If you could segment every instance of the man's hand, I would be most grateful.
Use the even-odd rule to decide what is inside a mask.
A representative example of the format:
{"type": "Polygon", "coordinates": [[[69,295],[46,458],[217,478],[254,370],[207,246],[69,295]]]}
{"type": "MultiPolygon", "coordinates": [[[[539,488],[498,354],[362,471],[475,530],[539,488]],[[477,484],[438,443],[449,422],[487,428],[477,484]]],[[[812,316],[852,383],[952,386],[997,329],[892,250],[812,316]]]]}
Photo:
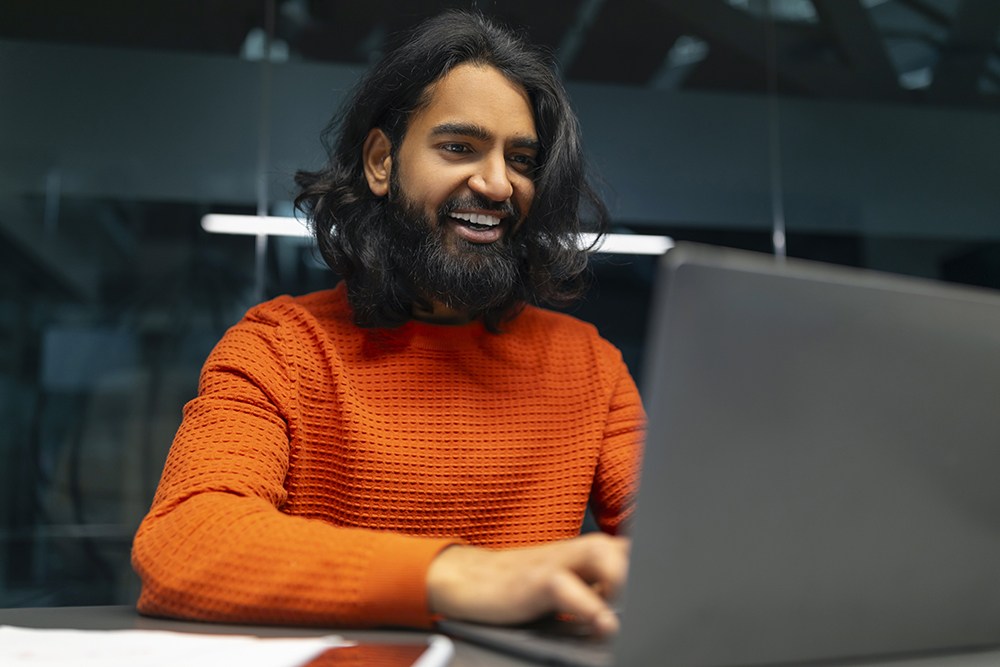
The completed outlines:
{"type": "Polygon", "coordinates": [[[467,546],[449,546],[433,561],[427,575],[428,594],[431,611],[449,618],[497,624],[512,624],[529,621],[552,612],[572,614],[602,635],[614,634],[618,629],[618,618],[607,603],[619,593],[627,576],[629,541],[624,538],[595,533],[568,540],[536,547],[499,551],[467,546]]]}

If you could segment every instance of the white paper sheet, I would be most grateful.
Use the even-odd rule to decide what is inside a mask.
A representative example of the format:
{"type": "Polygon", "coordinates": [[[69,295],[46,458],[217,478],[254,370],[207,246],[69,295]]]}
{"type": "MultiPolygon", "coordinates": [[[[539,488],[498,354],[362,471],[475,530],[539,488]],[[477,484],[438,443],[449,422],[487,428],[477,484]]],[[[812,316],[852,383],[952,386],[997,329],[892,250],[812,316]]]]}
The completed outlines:
{"type": "Polygon", "coordinates": [[[133,630],[84,630],[38,629],[7,626],[0,626],[0,664],[4,667],[127,667],[139,665],[154,667],[215,667],[232,664],[244,667],[300,667],[326,649],[352,644],[334,635],[312,638],[262,638],[238,635],[209,635],[163,631],[133,630]]]}

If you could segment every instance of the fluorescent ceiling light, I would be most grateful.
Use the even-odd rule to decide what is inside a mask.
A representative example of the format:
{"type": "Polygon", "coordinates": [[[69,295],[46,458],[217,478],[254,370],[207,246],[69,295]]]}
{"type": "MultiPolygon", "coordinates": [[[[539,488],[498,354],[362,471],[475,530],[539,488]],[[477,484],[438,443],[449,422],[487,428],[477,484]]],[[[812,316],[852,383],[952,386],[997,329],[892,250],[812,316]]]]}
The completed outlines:
{"type": "MultiPolygon", "coordinates": [[[[616,254],[661,255],[674,246],[674,242],[672,238],[666,236],[633,234],[616,234],[612,233],[604,236],[600,245],[595,248],[594,252],[616,254]]],[[[585,247],[589,247],[594,240],[595,234],[586,233],[581,235],[581,244],[585,247]]]]}
{"type": "Polygon", "coordinates": [[[202,217],[201,226],[207,232],[214,233],[244,235],[262,235],[308,237],[312,235],[306,222],[293,217],[216,214],[208,214],[202,217]]]}
{"type": "MultiPolygon", "coordinates": [[[[306,222],[292,217],[217,214],[208,214],[202,217],[201,225],[206,232],[227,234],[305,237],[311,236],[311,231],[306,222]]],[[[666,236],[634,234],[607,234],[594,252],[619,254],[660,255],[675,245],[673,240],[666,236]]],[[[581,234],[581,246],[588,247],[593,243],[595,235],[589,233],[581,234]]]]}

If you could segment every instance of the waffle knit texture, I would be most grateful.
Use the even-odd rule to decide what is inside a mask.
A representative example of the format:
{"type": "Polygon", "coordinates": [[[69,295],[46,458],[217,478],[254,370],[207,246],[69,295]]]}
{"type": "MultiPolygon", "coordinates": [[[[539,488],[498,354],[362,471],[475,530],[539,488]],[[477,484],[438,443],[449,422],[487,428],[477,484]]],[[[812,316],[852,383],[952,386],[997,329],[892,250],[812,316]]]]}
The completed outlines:
{"type": "Polygon", "coordinates": [[[459,542],[500,549],[535,545],[578,535],[588,499],[600,528],[617,534],[629,516],[637,479],[644,420],[639,395],[618,351],[589,325],[564,315],[529,306],[499,334],[488,333],[480,323],[446,327],[413,321],[397,329],[361,329],[353,324],[343,283],[335,289],[295,298],[283,296],[255,307],[221,339],[202,369],[198,396],[187,404],[150,511],[135,536],[132,562],[143,583],[138,607],[145,614],[219,621],[344,626],[430,626],[425,579],[430,562],[446,546],[459,542]]]}

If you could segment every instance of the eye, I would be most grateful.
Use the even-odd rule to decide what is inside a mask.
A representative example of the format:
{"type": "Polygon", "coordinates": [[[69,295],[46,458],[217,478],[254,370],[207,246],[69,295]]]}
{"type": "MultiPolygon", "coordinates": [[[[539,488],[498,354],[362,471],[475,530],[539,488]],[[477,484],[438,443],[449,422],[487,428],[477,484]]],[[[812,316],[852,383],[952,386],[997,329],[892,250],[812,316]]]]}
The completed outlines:
{"type": "Polygon", "coordinates": [[[458,155],[462,155],[471,152],[471,149],[466,145],[459,143],[446,143],[439,146],[442,151],[458,155]]]}
{"type": "Polygon", "coordinates": [[[527,154],[512,154],[508,159],[520,173],[531,173],[537,168],[537,162],[535,157],[527,154]]]}

